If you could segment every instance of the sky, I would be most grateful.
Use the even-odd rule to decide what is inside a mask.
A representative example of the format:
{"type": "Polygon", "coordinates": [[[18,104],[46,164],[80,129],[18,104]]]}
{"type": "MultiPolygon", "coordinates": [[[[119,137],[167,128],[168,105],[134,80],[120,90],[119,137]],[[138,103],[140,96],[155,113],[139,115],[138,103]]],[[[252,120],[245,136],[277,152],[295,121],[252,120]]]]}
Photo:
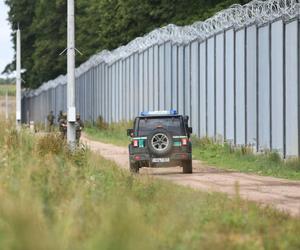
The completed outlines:
{"type": "Polygon", "coordinates": [[[11,28],[9,22],[7,21],[8,15],[8,7],[4,4],[4,0],[0,0],[0,77],[5,77],[5,76],[1,74],[7,64],[11,62],[13,59],[14,54],[13,45],[11,41],[11,35],[10,37],[11,32],[11,28]]]}

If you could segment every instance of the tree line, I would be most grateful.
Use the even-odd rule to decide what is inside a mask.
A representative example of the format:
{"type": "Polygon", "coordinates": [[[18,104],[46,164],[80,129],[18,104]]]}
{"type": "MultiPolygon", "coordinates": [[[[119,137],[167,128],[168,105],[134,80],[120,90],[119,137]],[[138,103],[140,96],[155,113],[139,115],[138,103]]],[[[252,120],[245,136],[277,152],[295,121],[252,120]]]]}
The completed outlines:
{"type": "MultiPolygon", "coordinates": [[[[245,4],[248,0],[126,0],[76,0],[76,47],[84,54],[76,56],[76,66],[78,66],[94,54],[104,49],[111,50],[126,44],[138,36],[142,36],[156,28],[164,26],[170,23],[178,25],[187,25],[200,20],[205,20],[217,12],[235,3],[245,4]]],[[[61,74],[66,74],[66,55],[58,56],[67,47],[67,0],[4,0],[9,7],[9,21],[14,31],[19,26],[22,31],[21,41],[22,45],[22,68],[27,69],[22,78],[25,80],[24,86],[28,88],[35,88],[39,86],[44,82],[55,78],[61,74]]],[[[9,73],[15,70],[15,60],[5,67],[4,73],[9,73]]],[[[12,36],[15,45],[15,34],[13,31],[12,36]]]]}

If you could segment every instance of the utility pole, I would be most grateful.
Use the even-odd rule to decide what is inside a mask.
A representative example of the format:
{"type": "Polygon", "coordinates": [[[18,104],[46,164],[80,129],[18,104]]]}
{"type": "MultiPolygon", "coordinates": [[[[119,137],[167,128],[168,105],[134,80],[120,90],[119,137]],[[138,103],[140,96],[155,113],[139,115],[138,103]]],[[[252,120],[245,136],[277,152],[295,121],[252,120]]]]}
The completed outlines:
{"type": "Polygon", "coordinates": [[[18,26],[17,35],[17,39],[16,43],[17,45],[16,64],[16,125],[17,129],[20,129],[21,127],[21,33],[19,28],[18,26]]]}
{"type": "Polygon", "coordinates": [[[74,150],[76,146],[76,132],[75,123],[76,119],[75,96],[75,19],[74,14],[75,16],[74,0],[68,0],[68,39],[67,44],[68,42],[67,57],[67,67],[68,71],[67,75],[67,97],[68,117],[67,138],[68,144],[71,150],[74,150]]]}

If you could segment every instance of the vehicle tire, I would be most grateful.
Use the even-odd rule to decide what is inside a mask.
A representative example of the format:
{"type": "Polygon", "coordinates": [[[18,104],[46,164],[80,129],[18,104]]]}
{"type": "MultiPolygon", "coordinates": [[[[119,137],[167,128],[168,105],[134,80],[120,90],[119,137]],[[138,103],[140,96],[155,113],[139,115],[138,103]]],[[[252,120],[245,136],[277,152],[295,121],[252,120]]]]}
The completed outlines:
{"type": "Polygon", "coordinates": [[[131,163],[130,161],[130,172],[133,173],[139,173],[139,164],[137,163],[131,163]]]}
{"type": "Polygon", "coordinates": [[[192,165],[192,160],[185,160],[187,161],[182,161],[181,167],[182,166],[183,168],[183,173],[191,173],[193,172],[192,165]]]}
{"type": "Polygon", "coordinates": [[[156,156],[163,156],[168,154],[172,150],[173,144],[173,140],[172,136],[169,132],[164,129],[155,129],[148,137],[147,141],[147,145],[150,152],[151,153],[156,156]]]}

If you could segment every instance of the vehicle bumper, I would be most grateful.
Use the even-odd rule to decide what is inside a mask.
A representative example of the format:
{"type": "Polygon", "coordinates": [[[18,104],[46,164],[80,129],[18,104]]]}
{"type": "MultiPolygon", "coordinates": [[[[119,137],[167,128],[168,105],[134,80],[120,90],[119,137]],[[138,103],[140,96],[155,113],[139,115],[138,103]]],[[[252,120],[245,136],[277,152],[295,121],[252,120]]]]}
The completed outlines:
{"type": "Polygon", "coordinates": [[[163,166],[172,165],[175,163],[177,163],[186,160],[191,160],[192,158],[192,154],[187,152],[182,152],[178,153],[172,153],[171,155],[163,156],[154,156],[147,154],[134,154],[129,156],[129,159],[131,163],[142,162],[148,162],[150,166],[163,166]],[[165,159],[167,158],[170,160],[167,162],[153,162],[154,160],[152,159],[165,159]]]}

